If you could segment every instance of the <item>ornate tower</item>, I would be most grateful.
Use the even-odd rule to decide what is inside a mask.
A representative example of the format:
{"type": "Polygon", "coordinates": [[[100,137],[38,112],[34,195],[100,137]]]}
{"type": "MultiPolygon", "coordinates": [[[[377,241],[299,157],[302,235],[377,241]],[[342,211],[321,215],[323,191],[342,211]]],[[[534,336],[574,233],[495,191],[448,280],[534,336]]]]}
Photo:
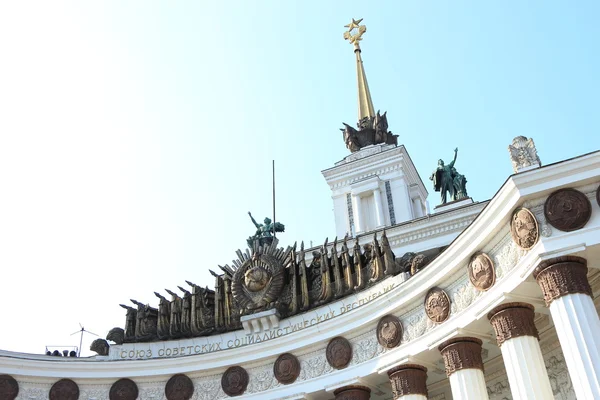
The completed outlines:
{"type": "Polygon", "coordinates": [[[336,234],[341,237],[348,233],[353,236],[379,228],[393,225],[427,215],[427,191],[417,171],[404,146],[397,143],[398,136],[389,131],[386,114],[375,113],[361,54],[360,42],[366,30],[366,25],[361,25],[362,19],[352,19],[351,23],[345,26],[344,39],[348,40],[353,46],[356,59],[358,95],[358,121],[356,129],[345,123],[342,129],[344,142],[351,154],[322,172],[332,191],[336,229],[336,234]]]}

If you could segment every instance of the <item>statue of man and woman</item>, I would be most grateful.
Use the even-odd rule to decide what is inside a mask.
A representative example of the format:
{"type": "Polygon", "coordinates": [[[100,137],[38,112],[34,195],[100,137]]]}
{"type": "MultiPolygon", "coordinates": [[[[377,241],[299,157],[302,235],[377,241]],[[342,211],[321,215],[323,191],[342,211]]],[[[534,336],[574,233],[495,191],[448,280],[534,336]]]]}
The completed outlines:
{"type": "Polygon", "coordinates": [[[434,190],[440,192],[441,196],[441,204],[446,204],[448,201],[448,193],[452,202],[468,197],[466,186],[467,181],[465,176],[458,173],[454,167],[457,157],[458,147],[454,151],[454,158],[447,166],[442,159],[439,159],[437,168],[430,177],[434,185],[434,190]]]}

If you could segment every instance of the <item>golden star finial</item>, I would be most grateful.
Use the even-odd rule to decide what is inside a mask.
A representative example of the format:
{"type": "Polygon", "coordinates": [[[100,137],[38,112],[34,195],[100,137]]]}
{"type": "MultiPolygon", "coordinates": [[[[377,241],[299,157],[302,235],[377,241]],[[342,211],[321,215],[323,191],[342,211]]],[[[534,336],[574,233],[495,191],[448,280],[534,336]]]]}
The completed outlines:
{"type": "Polygon", "coordinates": [[[355,20],[353,17],[351,22],[343,27],[348,28],[348,29],[343,35],[344,39],[349,41],[350,43],[354,45],[356,49],[359,49],[359,43],[362,39],[362,35],[366,32],[366,25],[360,25],[363,19],[355,20]],[[357,32],[355,33],[355,29],[357,32]]]}
{"type": "Polygon", "coordinates": [[[348,30],[349,32],[356,28],[358,28],[360,23],[363,19],[362,18],[357,21],[353,17],[352,20],[350,24],[343,26],[349,29],[348,30]]]}

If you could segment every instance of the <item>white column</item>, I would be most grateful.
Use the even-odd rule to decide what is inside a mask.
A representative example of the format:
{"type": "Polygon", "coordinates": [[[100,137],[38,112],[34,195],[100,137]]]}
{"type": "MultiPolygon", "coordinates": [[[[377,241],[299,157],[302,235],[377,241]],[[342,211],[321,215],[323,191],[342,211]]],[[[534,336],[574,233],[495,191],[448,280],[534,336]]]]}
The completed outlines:
{"type": "Polygon", "coordinates": [[[524,303],[507,303],[499,306],[490,312],[488,316],[496,334],[498,344],[501,350],[512,394],[514,400],[544,400],[553,398],[553,394],[540,347],[538,333],[534,323],[534,306],[524,303]]]}
{"type": "Polygon", "coordinates": [[[587,278],[587,261],[583,258],[571,256],[566,256],[542,262],[534,271],[534,275],[543,292],[546,303],[549,307],[565,359],[577,399],[582,400],[600,399],[600,321],[591,296],[592,291],[587,278]]]}
{"type": "Polygon", "coordinates": [[[384,226],[383,213],[381,194],[380,190],[381,189],[377,188],[373,191],[374,196],[375,208],[376,219],[377,227],[379,227],[384,226]]]}
{"type": "Polygon", "coordinates": [[[453,399],[458,400],[480,400],[489,399],[483,371],[476,369],[465,369],[456,372],[449,376],[449,378],[453,399]]]}
{"type": "Polygon", "coordinates": [[[353,213],[354,223],[356,233],[362,232],[361,213],[362,212],[361,201],[360,195],[358,195],[352,194],[353,209],[353,213]]]}
{"type": "Polygon", "coordinates": [[[459,337],[448,340],[440,345],[439,349],[443,356],[446,370],[450,383],[452,394],[454,400],[489,400],[487,389],[483,372],[483,363],[481,355],[482,347],[482,341],[476,338],[466,337],[459,337]]]}
{"type": "Polygon", "coordinates": [[[393,397],[394,400],[427,400],[428,393],[426,384],[427,376],[427,370],[425,367],[415,364],[403,364],[388,371],[388,376],[391,382],[393,397]]]}

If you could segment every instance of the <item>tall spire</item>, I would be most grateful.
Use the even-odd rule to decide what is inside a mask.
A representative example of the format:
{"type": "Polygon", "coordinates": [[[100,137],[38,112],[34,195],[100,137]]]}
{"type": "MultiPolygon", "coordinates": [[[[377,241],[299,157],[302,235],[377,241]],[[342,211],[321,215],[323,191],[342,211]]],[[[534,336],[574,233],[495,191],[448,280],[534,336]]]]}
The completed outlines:
{"type": "Polygon", "coordinates": [[[375,115],[374,109],[362,60],[361,55],[360,41],[362,40],[362,36],[366,31],[366,25],[360,25],[363,18],[356,20],[353,18],[350,24],[346,25],[347,30],[344,34],[344,39],[348,40],[354,47],[354,51],[356,56],[357,70],[358,96],[358,118],[359,124],[366,119],[371,122],[375,115]]]}

